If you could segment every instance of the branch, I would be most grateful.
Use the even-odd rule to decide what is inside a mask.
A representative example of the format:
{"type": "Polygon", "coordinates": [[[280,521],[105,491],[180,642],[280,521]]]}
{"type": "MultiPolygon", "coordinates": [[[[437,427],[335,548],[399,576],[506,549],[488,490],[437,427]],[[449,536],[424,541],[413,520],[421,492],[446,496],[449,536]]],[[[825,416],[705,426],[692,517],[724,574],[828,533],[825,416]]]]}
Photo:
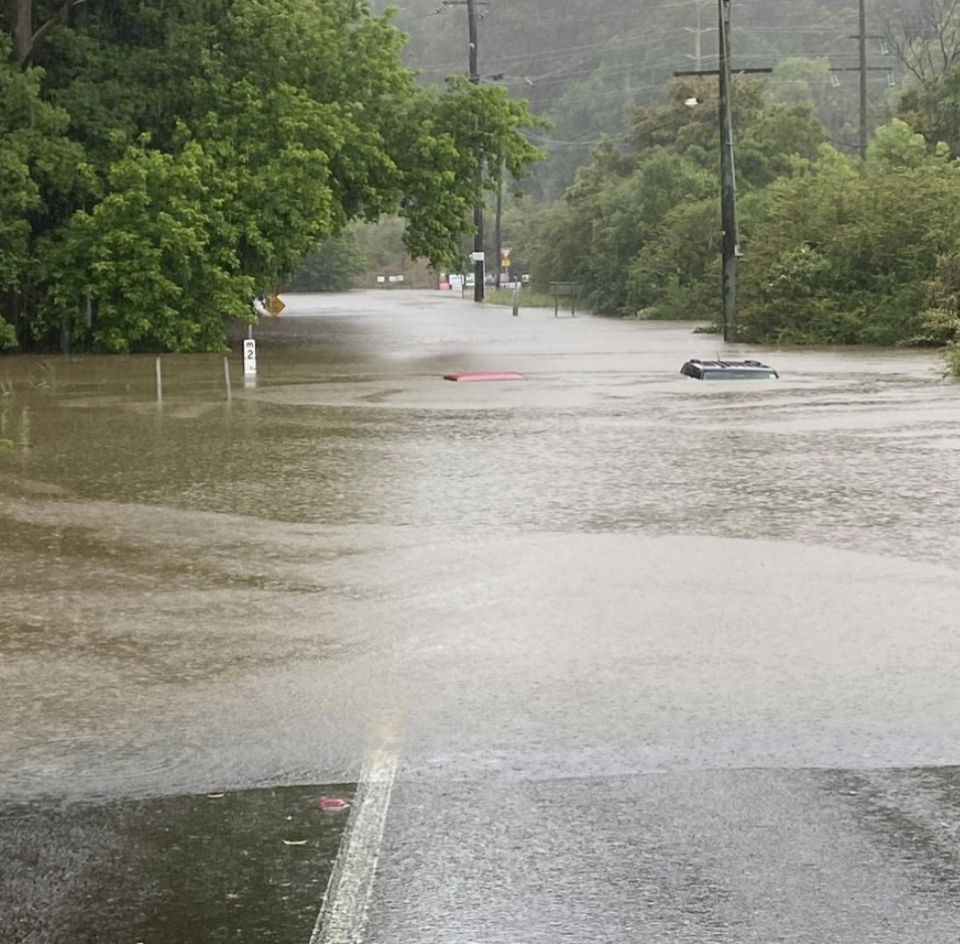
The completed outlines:
{"type": "Polygon", "coordinates": [[[30,50],[23,65],[27,65],[38,43],[49,33],[52,28],[65,20],[71,9],[83,3],[88,2],[88,0],[65,0],[62,7],[38,28],[33,34],[30,45],[30,50]]]}

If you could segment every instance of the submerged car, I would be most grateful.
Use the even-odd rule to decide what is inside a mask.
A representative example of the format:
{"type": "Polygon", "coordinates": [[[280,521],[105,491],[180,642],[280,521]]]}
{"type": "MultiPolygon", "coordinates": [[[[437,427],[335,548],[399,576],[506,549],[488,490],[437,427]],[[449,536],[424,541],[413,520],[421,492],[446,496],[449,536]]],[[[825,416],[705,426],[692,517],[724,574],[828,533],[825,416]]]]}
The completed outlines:
{"type": "Polygon", "coordinates": [[[729,380],[778,379],[779,375],[776,370],[758,361],[753,360],[735,361],[702,361],[698,359],[690,359],[683,365],[680,372],[686,376],[702,380],[729,380]]]}

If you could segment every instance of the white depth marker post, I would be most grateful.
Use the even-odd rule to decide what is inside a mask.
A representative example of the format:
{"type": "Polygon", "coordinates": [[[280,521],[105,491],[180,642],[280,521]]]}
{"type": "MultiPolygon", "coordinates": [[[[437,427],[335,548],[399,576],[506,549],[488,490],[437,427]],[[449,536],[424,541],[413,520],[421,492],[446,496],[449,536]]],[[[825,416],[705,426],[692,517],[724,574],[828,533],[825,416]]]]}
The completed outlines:
{"type": "Polygon", "coordinates": [[[243,354],[244,376],[255,376],[257,372],[256,349],[256,341],[252,338],[248,338],[243,340],[243,354]]]}

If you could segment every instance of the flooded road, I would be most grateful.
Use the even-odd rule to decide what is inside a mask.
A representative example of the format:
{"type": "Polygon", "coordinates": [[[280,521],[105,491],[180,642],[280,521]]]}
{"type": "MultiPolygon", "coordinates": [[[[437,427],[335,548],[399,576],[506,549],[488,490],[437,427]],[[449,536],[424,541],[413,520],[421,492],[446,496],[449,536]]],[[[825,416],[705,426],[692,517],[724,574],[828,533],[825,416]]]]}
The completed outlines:
{"type": "MultiPolygon", "coordinates": [[[[258,327],[259,376],[245,385],[236,354],[228,391],[221,357],[164,358],[162,403],[158,403],[154,358],[0,359],[0,408],[6,415],[0,459],[0,795],[9,806],[0,852],[9,875],[13,815],[79,805],[97,810],[295,785],[355,783],[370,752],[388,744],[398,763],[363,940],[371,942],[654,941],[953,942],[960,922],[960,687],[960,585],[960,386],[942,380],[936,355],[919,351],[749,351],[780,370],[779,383],[696,383],[677,374],[688,356],[712,357],[722,342],[682,325],[643,324],[486,307],[429,292],[290,297],[283,317],[258,327]],[[468,385],[443,382],[444,372],[483,369],[523,371],[527,381],[468,385]]],[[[79,940],[77,911],[65,907],[59,931],[17,933],[25,941],[79,940]]]]}

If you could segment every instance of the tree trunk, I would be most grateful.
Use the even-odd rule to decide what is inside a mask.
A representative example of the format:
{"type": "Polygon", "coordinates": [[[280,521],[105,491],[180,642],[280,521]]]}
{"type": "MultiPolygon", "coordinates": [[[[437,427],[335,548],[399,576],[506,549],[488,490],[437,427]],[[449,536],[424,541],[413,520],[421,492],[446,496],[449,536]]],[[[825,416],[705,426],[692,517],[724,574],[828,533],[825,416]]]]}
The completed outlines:
{"type": "Polygon", "coordinates": [[[34,32],[33,27],[33,0],[13,0],[13,23],[11,32],[13,48],[12,53],[13,60],[22,67],[27,63],[32,52],[34,32]]]}
{"type": "Polygon", "coordinates": [[[11,32],[13,46],[12,59],[22,68],[27,68],[36,47],[49,31],[59,24],[67,22],[72,9],[88,0],[64,0],[60,8],[36,29],[34,29],[33,0],[13,0],[13,22],[11,32]]]}

